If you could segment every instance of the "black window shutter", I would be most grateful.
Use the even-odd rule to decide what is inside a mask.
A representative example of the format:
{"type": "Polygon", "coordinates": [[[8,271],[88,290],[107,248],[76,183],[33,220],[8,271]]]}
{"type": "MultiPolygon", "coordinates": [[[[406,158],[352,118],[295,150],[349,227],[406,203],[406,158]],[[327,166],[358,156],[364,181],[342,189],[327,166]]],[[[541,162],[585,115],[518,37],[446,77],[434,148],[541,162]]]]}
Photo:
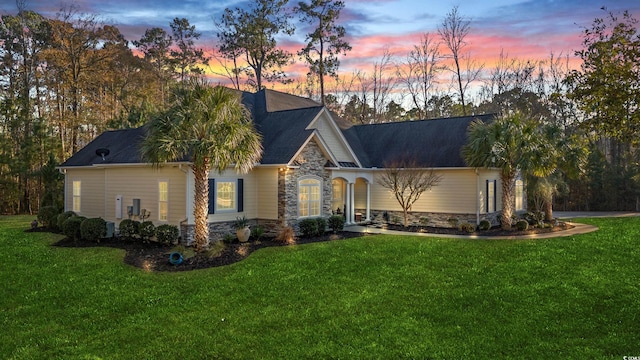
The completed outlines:
{"type": "Polygon", "coordinates": [[[209,190],[208,203],[208,214],[214,214],[215,210],[215,180],[213,179],[208,179],[209,190]]]}
{"type": "Polygon", "coordinates": [[[485,199],[485,213],[489,213],[489,180],[486,180],[486,184],[485,199]]]}
{"type": "Polygon", "coordinates": [[[494,210],[497,209],[497,180],[494,180],[493,183],[493,206],[494,210]]]}
{"type": "Polygon", "coordinates": [[[243,179],[238,179],[237,182],[237,211],[239,212],[243,212],[244,210],[243,202],[244,198],[243,193],[243,179]]]}

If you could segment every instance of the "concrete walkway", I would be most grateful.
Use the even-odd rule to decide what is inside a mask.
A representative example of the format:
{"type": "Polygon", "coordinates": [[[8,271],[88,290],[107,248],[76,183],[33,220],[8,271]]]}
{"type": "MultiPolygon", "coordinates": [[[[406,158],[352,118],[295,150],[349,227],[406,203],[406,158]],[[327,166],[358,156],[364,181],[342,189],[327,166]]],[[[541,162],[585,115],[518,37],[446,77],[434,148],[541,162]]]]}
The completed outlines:
{"type": "Polygon", "coordinates": [[[582,212],[572,212],[554,211],[553,216],[560,219],[586,218],[601,217],[635,217],[640,216],[640,212],[590,212],[586,211],[582,212]]]}
{"type": "Polygon", "coordinates": [[[578,223],[566,222],[576,227],[566,230],[546,233],[514,236],[493,236],[471,235],[459,235],[445,234],[425,233],[407,232],[383,229],[378,228],[371,226],[353,225],[345,227],[345,231],[364,233],[413,236],[415,236],[449,238],[472,239],[539,239],[565,237],[588,233],[598,230],[596,226],[578,223]]]}

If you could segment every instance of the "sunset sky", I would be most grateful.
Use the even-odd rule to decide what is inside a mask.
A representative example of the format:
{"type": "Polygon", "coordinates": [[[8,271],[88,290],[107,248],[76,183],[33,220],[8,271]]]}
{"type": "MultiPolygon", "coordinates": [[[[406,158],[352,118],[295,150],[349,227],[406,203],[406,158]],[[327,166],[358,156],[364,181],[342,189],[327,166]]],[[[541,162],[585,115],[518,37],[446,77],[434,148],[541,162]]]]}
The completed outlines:
{"type": "MultiPolygon", "coordinates": [[[[348,40],[354,49],[342,60],[341,72],[350,72],[357,69],[368,69],[386,47],[399,58],[404,57],[425,31],[437,34],[437,27],[453,6],[458,5],[459,13],[471,20],[471,30],[467,49],[473,58],[490,68],[503,50],[510,58],[528,59],[545,59],[553,52],[556,56],[561,54],[573,56],[574,51],[581,48],[581,33],[585,27],[589,27],[595,18],[605,16],[606,12],[600,9],[604,6],[613,13],[628,9],[636,19],[640,19],[640,0],[612,0],[443,0],[435,1],[413,0],[345,0],[345,6],[339,22],[347,28],[348,40]]],[[[81,12],[95,14],[108,24],[116,25],[128,40],[140,39],[146,28],[163,27],[169,31],[169,23],[176,17],[186,17],[202,35],[200,47],[212,48],[216,41],[214,21],[218,19],[226,7],[246,6],[247,1],[235,0],[75,0],[75,4],[81,12]]],[[[27,0],[27,8],[53,18],[64,3],[54,0],[27,0]]],[[[305,33],[302,25],[298,25],[295,37],[281,39],[282,46],[294,53],[302,47],[305,33]]],[[[14,1],[6,0],[0,6],[0,14],[15,14],[16,8],[14,1]]],[[[305,71],[303,62],[289,71],[305,71]]],[[[298,2],[291,1],[290,6],[298,2]]]]}

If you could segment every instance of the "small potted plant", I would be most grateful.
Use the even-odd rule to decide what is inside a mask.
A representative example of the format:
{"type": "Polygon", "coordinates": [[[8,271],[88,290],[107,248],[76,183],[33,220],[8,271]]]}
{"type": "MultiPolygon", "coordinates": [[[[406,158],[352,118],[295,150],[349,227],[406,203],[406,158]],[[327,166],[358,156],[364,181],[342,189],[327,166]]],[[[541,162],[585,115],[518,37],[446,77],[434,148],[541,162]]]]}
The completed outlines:
{"type": "Polygon", "coordinates": [[[250,237],[251,233],[248,223],[248,221],[245,216],[241,217],[243,218],[237,217],[235,223],[234,222],[234,227],[236,230],[236,234],[240,242],[244,242],[248,241],[249,237],[250,237]]]}

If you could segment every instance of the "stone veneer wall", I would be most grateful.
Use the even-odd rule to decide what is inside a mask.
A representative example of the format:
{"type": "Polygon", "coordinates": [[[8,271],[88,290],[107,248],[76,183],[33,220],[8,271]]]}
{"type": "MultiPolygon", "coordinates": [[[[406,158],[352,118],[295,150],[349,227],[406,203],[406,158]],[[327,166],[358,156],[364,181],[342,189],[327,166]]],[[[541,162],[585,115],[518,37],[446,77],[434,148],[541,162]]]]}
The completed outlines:
{"type": "MultiPolygon", "coordinates": [[[[209,235],[210,241],[215,241],[222,240],[226,234],[231,234],[235,237],[236,230],[234,227],[234,220],[225,222],[209,223],[209,235]]],[[[278,220],[258,219],[254,219],[249,221],[249,227],[252,229],[258,226],[263,226],[265,236],[276,236],[280,228],[278,220]]],[[[193,245],[194,237],[195,225],[191,225],[181,224],[180,226],[181,236],[180,243],[187,246],[193,245]]]]}
{"type": "Polygon", "coordinates": [[[278,214],[281,224],[292,227],[295,233],[299,234],[298,221],[298,180],[302,177],[310,175],[320,178],[322,189],[321,197],[322,205],[321,216],[328,217],[331,213],[332,190],[331,173],[324,168],[327,160],[315,140],[311,140],[294,161],[300,167],[293,169],[288,169],[285,173],[281,172],[278,183],[279,187],[278,196],[278,214]]]}
{"type": "MultiPolygon", "coordinates": [[[[429,220],[426,225],[430,226],[447,228],[451,226],[448,220],[452,218],[458,219],[459,224],[466,222],[472,224],[476,224],[476,214],[463,214],[441,213],[419,212],[408,212],[408,225],[425,225],[422,220],[425,218],[429,220]]],[[[381,224],[393,221],[394,217],[398,218],[400,223],[403,223],[404,216],[402,211],[396,211],[376,210],[372,209],[370,212],[372,223],[381,224]],[[387,212],[389,221],[384,219],[384,213],[387,212]]],[[[480,214],[480,220],[489,220],[493,226],[499,225],[499,220],[500,212],[497,212],[489,214],[480,214]]],[[[366,209],[356,209],[357,212],[364,214],[366,209]]]]}

